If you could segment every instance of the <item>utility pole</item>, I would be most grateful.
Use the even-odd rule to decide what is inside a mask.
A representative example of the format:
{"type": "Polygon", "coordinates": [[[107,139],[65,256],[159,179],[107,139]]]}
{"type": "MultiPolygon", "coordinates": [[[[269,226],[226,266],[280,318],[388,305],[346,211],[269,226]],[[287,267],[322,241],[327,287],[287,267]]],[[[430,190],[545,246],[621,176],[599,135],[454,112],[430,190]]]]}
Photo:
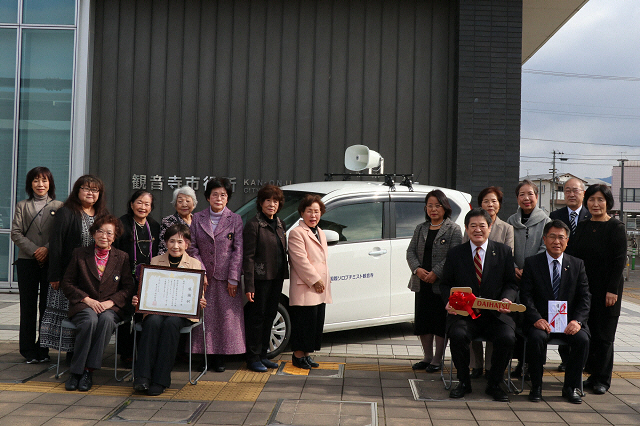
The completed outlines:
{"type": "MultiPolygon", "coordinates": [[[[556,155],[564,155],[564,152],[559,152],[554,150],[553,153],[552,169],[550,171],[552,172],[551,189],[551,212],[555,210],[555,206],[556,188],[556,155]]],[[[559,160],[562,161],[567,161],[567,158],[560,157],[559,160]]]]}
{"type": "Polygon", "coordinates": [[[626,223],[623,206],[624,206],[624,168],[625,162],[629,160],[627,159],[619,159],[620,164],[621,168],[621,176],[620,199],[620,219],[623,223],[625,226],[625,230],[626,228],[626,223]]]}

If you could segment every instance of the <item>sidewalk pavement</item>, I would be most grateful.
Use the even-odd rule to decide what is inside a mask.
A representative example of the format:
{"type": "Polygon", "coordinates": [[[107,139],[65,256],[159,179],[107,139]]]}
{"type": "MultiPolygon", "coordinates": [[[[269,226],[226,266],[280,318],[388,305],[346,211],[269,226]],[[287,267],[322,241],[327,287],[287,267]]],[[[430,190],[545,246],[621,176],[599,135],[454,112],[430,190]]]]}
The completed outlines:
{"type": "MultiPolygon", "coordinates": [[[[102,370],[94,372],[94,387],[87,393],[64,391],[65,375],[55,380],[55,365],[45,364],[27,365],[17,351],[19,301],[16,294],[0,294],[0,425],[160,425],[188,423],[202,425],[387,425],[468,425],[591,424],[640,425],[640,326],[640,299],[625,296],[617,335],[613,384],[609,393],[599,396],[587,392],[581,405],[568,404],[561,396],[563,374],[556,371],[559,358],[556,348],[550,346],[541,404],[527,401],[528,387],[519,395],[511,395],[511,403],[497,403],[484,393],[485,381],[479,378],[472,381],[473,392],[460,400],[450,400],[439,375],[411,371],[411,365],[423,355],[410,323],[326,334],[324,348],[315,358],[322,368],[309,372],[291,367],[290,353],[283,354],[278,372],[254,373],[247,371],[241,356],[227,363],[227,371],[223,373],[208,372],[196,386],[188,384],[188,367],[184,362],[178,363],[172,374],[173,384],[161,397],[152,397],[134,393],[129,382],[116,382],[113,377],[113,344],[107,349],[102,370]]],[[[58,352],[51,351],[52,361],[58,352]]]]}

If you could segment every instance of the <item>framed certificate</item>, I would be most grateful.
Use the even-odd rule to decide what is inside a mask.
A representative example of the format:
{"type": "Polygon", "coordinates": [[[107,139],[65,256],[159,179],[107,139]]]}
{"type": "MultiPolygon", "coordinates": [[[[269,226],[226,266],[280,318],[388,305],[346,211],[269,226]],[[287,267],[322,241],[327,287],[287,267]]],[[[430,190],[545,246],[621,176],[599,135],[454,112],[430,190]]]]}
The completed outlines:
{"type": "Polygon", "coordinates": [[[178,316],[193,319],[199,319],[201,310],[199,302],[204,290],[204,283],[205,271],[200,270],[164,267],[162,266],[142,265],[141,277],[137,295],[139,300],[136,311],[142,313],[178,316]]]}

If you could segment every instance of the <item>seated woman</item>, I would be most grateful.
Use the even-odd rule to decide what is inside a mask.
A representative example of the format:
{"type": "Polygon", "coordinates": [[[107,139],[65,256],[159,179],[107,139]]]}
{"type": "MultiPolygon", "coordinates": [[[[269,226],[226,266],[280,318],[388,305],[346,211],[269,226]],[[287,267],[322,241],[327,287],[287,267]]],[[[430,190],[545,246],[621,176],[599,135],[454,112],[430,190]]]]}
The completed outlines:
{"type": "Polygon", "coordinates": [[[135,290],[135,286],[130,270],[128,255],[124,252],[110,246],[122,232],[118,218],[112,215],[105,215],[95,220],[89,231],[95,241],[95,246],[76,248],[60,285],[61,290],[69,301],[68,315],[76,327],[75,349],[70,368],[70,376],[65,385],[66,390],[88,391],[92,386],[92,372],[101,367],[103,353],[117,324],[121,319],[121,311],[131,298],[135,290]]]}
{"type": "MultiPolygon", "coordinates": [[[[148,314],[143,318],[141,338],[138,347],[138,355],[134,370],[134,378],[133,386],[136,391],[146,391],[148,396],[156,396],[161,394],[171,385],[171,371],[174,364],[180,338],[180,329],[189,325],[192,320],[183,317],[148,314]]],[[[152,265],[165,266],[175,268],[202,269],[200,261],[185,254],[190,242],[190,228],[183,224],[174,224],[167,229],[164,235],[167,252],[150,260],[152,265]]],[[[202,308],[206,307],[206,299],[202,297],[199,304],[202,308]]],[[[137,296],[133,296],[132,303],[136,307],[139,301],[137,296]]]]}

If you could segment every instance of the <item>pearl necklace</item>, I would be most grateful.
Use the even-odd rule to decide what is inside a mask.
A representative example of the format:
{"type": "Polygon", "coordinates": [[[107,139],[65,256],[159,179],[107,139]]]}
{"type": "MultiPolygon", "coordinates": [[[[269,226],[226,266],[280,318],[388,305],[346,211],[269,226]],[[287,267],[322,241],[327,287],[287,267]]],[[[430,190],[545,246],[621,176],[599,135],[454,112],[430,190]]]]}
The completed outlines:
{"type": "Polygon", "coordinates": [[[432,223],[429,225],[432,227],[440,227],[444,222],[444,220],[442,221],[438,224],[437,225],[432,223]]]}

